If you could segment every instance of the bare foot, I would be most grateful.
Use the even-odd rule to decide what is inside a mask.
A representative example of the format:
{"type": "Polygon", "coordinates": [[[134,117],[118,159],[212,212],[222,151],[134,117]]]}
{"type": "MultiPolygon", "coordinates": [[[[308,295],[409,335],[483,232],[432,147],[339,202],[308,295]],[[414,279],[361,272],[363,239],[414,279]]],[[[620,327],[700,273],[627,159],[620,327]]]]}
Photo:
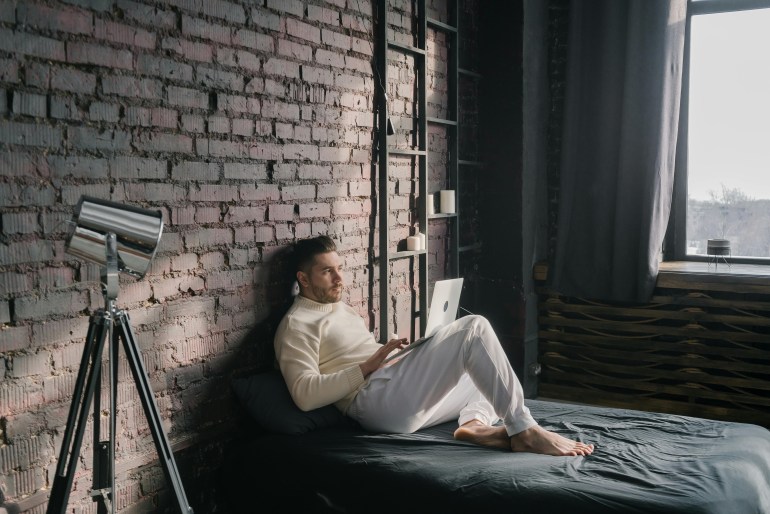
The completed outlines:
{"type": "Polygon", "coordinates": [[[454,433],[455,439],[464,441],[483,446],[486,446],[506,450],[510,448],[510,440],[504,427],[500,426],[492,426],[486,425],[478,420],[472,420],[459,427],[454,433]]]}
{"type": "Polygon", "coordinates": [[[586,456],[591,454],[594,449],[594,445],[568,439],[556,433],[548,431],[537,425],[510,437],[510,447],[513,452],[526,452],[558,456],[586,456]]]}

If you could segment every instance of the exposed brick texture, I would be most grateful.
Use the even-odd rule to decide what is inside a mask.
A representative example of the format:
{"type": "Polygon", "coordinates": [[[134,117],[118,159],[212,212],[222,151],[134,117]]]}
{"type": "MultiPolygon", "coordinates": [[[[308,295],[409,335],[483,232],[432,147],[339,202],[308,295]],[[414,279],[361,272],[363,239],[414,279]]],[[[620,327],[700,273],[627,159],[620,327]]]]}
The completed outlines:
{"type": "MultiPolygon", "coordinates": [[[[43,0],[27,1],[0,0],[0,377],[0,487],[8,503],[26,513],[44,512],[91,314],[103,306],[99,267],[66,254],[65,244],[74,207],[83,194],[161,211],[165,226],[156,257],[143,280],[121,277],[118,306],[127,311],[172,445],[183,450],[177,458],[187,495],[196,512],[224,511],[212,486],[230,433],[237,429],[237,407],[228,386],[230,377],[272,364],[271,335],[291,285],[284,252],[296,239],[328,233],[337,241],[349,274],[346,299],[378,334],[378,255],[375,153],[378,82],[373,69],[374,6],[372,0],[211,0],[43,0]]],[[[124,356],[120,356],[118,406],[117,507],[128,512],[176,512],[124,356]]],[[[414,60],[390,53],[387,89],[396,134],[392,144],[406,147],[414,139],[411,117],[416,113],[414,60]]],[[[415,229],[417,168],[413,159],[394,157],[391,164],[391,252],[415,229]]],[[[449,117],[446,37],[430,30],[428,52],[429,116],[449,117]]],[[[394,319],[398,333],[409,334],[415,271],[410,260],[392,263],[394,319]]],[[[430,128],[430,192],[444,188],[450,134],[443,127],[430,128]]],[[[444,243],[450,226],[444,221],[431,228],[431,277],[440,279],[446,266],[444,243]]],[[[396,39],[411,45],[410,1],[394,0],[390,30],[396,39]]],[[[73,512],[96,512],[89,493],[90,469],[81,470],[69,503],[73,512]]],[[[431,16],[447,22],[446,0],[429,1],[431,16]]],[[[89,463],[93,447],[89,429],[84,440],[82,463],[89,463]]],[[[463,117],[474,121],[475,97],[463,101],[463,117]]]]}

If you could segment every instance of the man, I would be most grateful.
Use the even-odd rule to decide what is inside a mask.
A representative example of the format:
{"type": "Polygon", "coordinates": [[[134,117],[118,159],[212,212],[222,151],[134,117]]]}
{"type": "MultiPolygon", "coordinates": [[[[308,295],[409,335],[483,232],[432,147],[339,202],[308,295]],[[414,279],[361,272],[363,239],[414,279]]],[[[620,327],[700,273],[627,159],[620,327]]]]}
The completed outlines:
{"type": "Polygon", "coordinates": [[[524,404],[523,390],[497,338],[487,320],[480,316],[466,316],[439,330],[431,340],[403,357],[384,363],[387,356],[406,345],[406,339],[393,339],[384,344],[377,343],[359,315],[341,300],[344,284],[341,259],[332,240],[327,235],[300,241],[295,245],[296,275],[300,292],[279,325],[274,342],[276,358],[294,402],[305,411],[332,404],[367,430],[396,433],[408,433],[456,418],[460,425],[454,434],[456,439],[491,447],[560,456],[587,456],[593,452],[593,445],[571,440],[540,427],[524,404]]]}

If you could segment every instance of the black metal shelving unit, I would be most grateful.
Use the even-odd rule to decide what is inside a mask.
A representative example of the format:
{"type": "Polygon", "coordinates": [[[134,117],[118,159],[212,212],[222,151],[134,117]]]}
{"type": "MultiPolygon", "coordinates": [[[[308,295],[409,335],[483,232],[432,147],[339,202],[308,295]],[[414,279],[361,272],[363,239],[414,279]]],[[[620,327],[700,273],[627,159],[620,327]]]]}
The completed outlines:
{"type": "Polygon", "coordinates": [[[448,24],[427,16],[426,0],[415,0],[414,23],[416,29],[415,46],[403,44],[388,38],[388,0],[378,0],[377,51],[376,55],[378,79],[383,89],[388,85],[388,52],[393,51],[411,55],[414,59],[417,77],[416,147],[411,149],[397,149],[390,146],[386,129],[388,122],[388,101],[385,90],[379,90],[378,107],[378,205],[379,225],[380,341],[385,342],[391,332],[390,262],[397,259],[417,259],[420,287],[418,315],[421,327],[425,326],[431,289],[428,266],[429,220],[445,220],[449,224],[449,257],[448,275],[458,277],[460,252],[478,250],[478,245],[469,245],[461,248],[459,244],[460,196],[459,168],[482,166],[480,162],[459,160],[459,74],[480,78],[477,73],[459,67],[459,0],[449,0],[448,24]],[[386,252],[390,245],[389,161],[391,155],[410,156],[416,160],[418,187],[417,222],[425,235],[426,248],[418,251],[386,252]],[[427,214],[428,178],[428,124],[437,124],[446,128],[448,139],[447,186],[456,192],[455,213],[427,214]],[[427,29],[445,33],[447,42],[448,119],[427,116],[427,29]]]}

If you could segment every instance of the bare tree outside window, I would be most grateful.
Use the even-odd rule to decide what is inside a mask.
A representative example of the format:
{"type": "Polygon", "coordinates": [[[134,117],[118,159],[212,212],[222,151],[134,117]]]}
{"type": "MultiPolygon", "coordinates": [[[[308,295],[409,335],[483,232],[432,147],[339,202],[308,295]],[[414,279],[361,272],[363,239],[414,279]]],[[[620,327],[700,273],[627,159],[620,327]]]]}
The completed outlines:
{"type": "Polygon", "coordinates": [[[706,255],[707,239],[730,239],[733,256],[770,257],[770,200],[754,198],[738,188],[730,188],[722,184],[720,191],[709,191],[709,200],[688,199],[688,208],[687,230],[688,238],[688,255],[706,255]]]}

